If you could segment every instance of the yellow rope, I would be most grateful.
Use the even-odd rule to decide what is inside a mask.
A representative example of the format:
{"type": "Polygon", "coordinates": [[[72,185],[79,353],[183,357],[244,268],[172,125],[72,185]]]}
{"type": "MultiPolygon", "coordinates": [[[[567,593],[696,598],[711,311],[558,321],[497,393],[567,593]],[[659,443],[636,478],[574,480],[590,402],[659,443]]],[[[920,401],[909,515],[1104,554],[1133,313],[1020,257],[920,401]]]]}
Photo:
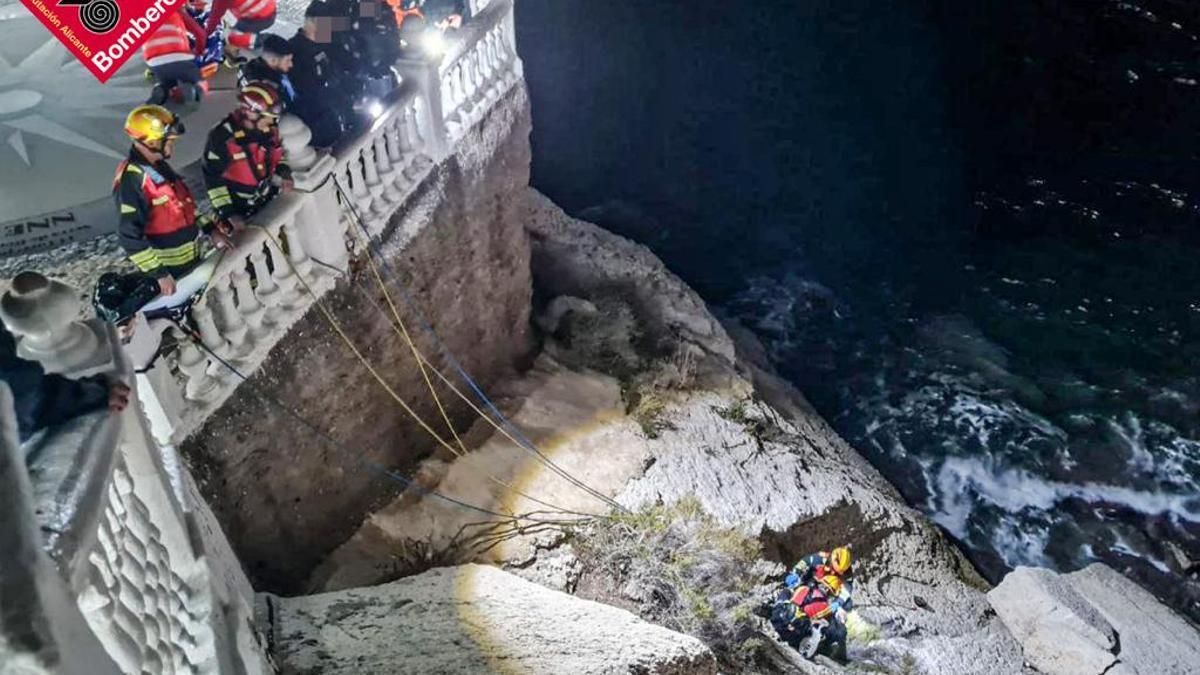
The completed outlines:
{"type": "MultiPolygon", "coordinates": [[[[303,276],[296,268],[275,236],[269,231],[261,226],[252,224],[249,226],[262,230],[279,252],[281,258],[300,282],[326,321],[335,331],[363,366],[380,385],[420,427],[428,433],[442,446],[458,457],[463,456],[416,413],[378,372],[354,344],[303,276]]],[[[548,508],[564,513],[592,518],[597,516],[566,509],[533,497],[491,474],[487,474],[489,479],[516,494],[548,508]]],[[[509,517],[516,517],[509,508],[509,517]]]]}
{"type": "MultiPolygon", "coordinates": [[[[364,242],[356,228],[351,227],[358,243],[364,245],[367,257],[377,283],[390,308],[395,320],[392,326],[394,332],[403,337],[412,348],[414,356],[420,365],[428,387],[452,432],[454,430],[428,377],[426,366],[455,394],[473,411],[489,425],[519,448],[526,448],[525,444],[518,440],[505,428],[484,411],[468,396],[464,393],[433,363],[416,347],[399,314],[386,283],[381,276],[369,250],[369,242],[364,242]]],[[[368,289],[362,288],[363,293],[382,314],[382,308],[370,297],[368,289]]],[[[605,498],[589,492],[589,497],[605,503],[605,498]]],[[[462,448],[462,443],[455,432],[455,438],[462,448]]],[[[561,478],[569,483],[572,482],[556,472],[561,478]]]]}
{"type": "MultiPolygon", "coordinates": [[[[431,380],[427,371],[425,358],[416,346],[390,295],[375,263],[368,249],[366,258],[378,285],[382,290],[387,303],[395,320],[393,331],[398,326],[399,330],[410,349],[419,368],[423,378],[440,414],[450,431],[462,453],[466,454],[466,448],[449,417],[431,380]]],[[[362,236],[355,227],[350,227],[357,241],[363,245],[362,236]]]]}

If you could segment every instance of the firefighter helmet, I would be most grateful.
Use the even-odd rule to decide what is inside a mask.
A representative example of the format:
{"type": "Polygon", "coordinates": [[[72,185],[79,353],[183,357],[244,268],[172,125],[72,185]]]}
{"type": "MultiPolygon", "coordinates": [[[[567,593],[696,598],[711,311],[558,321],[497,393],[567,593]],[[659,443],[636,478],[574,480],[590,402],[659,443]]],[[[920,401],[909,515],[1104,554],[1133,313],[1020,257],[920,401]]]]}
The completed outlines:
{"type": "Polygon", "coordinates": [[[155,144],[166,139],[176,137],[184,133],[183,123],[171,112],[162,106],[151,104],[135,107],[127,116],[124,127],[124,131],[131,139],[146,144],[155,144]]]}
{"type": "Polygon", "coordinates": [[[238,95],[238,103],[241,109],[250,112],[265,116],[278,118],[282,113],[282,105],[279,93],[273,85],[267,82],[259,81],[251,81],[242,87],[238,95]]]}
{"type": "Polygon", "coordinates": [[[851,553],[848,547],[837,547],[832,550],[829,556],[829,563],[831,568],[839,575],[844,574],[848,571],[851,565],[851,553]]]}
{"type": "Polygon", "coordinates": [[[828,574],[821,578],[819,583],[828,594],[831,597],[837,596],[841,591],[843,586],[843,582],[837,575],[828,574]]]}

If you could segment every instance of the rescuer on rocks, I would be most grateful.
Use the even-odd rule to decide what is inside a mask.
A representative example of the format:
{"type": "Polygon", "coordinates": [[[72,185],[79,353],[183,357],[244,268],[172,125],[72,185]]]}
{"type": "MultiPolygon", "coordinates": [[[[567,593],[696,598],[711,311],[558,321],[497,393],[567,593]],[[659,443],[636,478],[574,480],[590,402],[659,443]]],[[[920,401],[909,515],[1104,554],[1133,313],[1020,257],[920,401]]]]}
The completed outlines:
{"type": "Polygon", "coordinates": [[[236,21],[229,33],[227,39],[228,44],[237,49],[254,49],[258,48],[262,32],[269,28],[276,22],[277,0],[215,0],[212,9],[205,26],[206,33],[210,33],[218,27],[226,12],[232,13],[236,21]]]}
{"type": "Polygon", "coordinates": [[[279,94],[269,82],[254,81],[247,84],[239,91],[237,108],[209,132],[202,162],[202,168],[209,199],[219,218],[218,229],[227,234],[242,228],[247,218],[259,210],[277,194],[292,190],[291,170],[285,159],[278,129],[278,119],[282,112],[282,102],[279,94]]]}
{"type": "Polygon", "coordinates": [[[787,585],[791,588],[801,585],[808,585],[828,574],[836,574],[843,583],[839,586],[848,599],[852,590],[853,577],[852,564],[852,555],[849,547],[844,546],[835,548],[830,551],[822,551],[806,556],[796,563],[787,579],[787,585]]]}
{"type": "Polygon", "coordinates": [[[183,101],[199,102],[206,90],[196,58],[204,54],[207,39],[203,27],[186,11],[181,9],[170,14],[166,20],[149,38],[142,46],[143,57],[156,81],[148,102],[161,105],[176,91],[183,101]]]}
{"type": "MultiPolygon", "coordinates": [[[[127,117],[124,129],[133,142],[129,155],[119,166],[114,179],[113,193],[119,216],[118,233],[120,243],[139,270],[155,278],[163,295],[172,295],[175,290],[175,280],[192,269],[199,260],[198,238],[201,232],[197,219],[196,204],[185,182],[166,161],[172,156],[176,140],[184,131],[183,125],[173,113],[158,105],[147,104],[135,108],[127,117]]],[[[213,236],[219,245],[228,245],[228,241],[219,232],[213,236]]]]}
{"type": "Polygon", "coordinates": [[[292,70],[294,63],[293,46],[279,35],[268,34],[262,37],[261,56],[251,60],[242,66],[239,75],[239,82],[242,87],[253,81],[261,81],[271,83],[280,94],[284,112],[290,112],[295,98],[295,90],[288,74],[292,70]]]}

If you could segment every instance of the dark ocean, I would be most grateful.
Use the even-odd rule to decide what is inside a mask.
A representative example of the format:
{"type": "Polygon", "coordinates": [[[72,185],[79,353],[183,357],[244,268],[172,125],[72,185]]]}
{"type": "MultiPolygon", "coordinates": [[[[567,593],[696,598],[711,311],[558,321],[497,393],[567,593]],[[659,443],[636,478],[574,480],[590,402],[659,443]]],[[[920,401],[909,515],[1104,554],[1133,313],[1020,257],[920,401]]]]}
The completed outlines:
{"type": "Polygon", "coordinates": [[[743,322],[763,339],[777,366],[906,496],[956,539],[984,574],[995,581],[1016,564],[1073,570],[1099,559],[1131,576],[1195,620],[1200,620],[1200,100],[1200,3],[1177,0],[985,0],[974,2],[859,0],[777,2],[522,0],[517,5],[518,36],[533,101],[534,184],[570,211],[648,244],[717,309],[743,322]]]}

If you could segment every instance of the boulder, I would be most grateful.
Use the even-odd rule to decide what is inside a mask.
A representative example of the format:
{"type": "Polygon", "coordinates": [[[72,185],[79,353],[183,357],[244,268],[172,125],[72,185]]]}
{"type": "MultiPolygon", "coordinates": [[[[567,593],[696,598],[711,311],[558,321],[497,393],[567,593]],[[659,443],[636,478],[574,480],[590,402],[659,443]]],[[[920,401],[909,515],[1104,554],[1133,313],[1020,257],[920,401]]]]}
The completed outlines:
{"type": "Polygon", "coordinates": [[[988,600],[1012,635],[1020,642],[1027,662],[1038,670],[1049,675],[1079,675],[1104,672],[1117,661],[1120,644],[1117,632],[1098,610],[1076,591],[1066,578],[1046,569],[1019,567],[1004,578],[1001,584],[988,593],[988,600]]]}
{"type": "Polygon", "coordinates": [[[699,640],[644,622],[625,610],[577,598],[528,582],[492,566],[467,565],[437,569],[384,585],[294,598],[273,598],[272,634],[280,673],[360,674],[517,672],[522,673],[639,673],[673,675],[712,675],[717,671],[714,656],[699,640]]]}
{"type": "Polygon", "coordinates": [[[1099,612],[1119,636],[1118,664],[1109,671],[1109,675],[1128,673],[1170,675],[1200,672],[1200,631],[1137,584],[1105,565],[1096,563],[1082,570],[1068,574],[1064,577],[1073,589],[1099,612]]]}
{"type": "Polygon", "coordinates": [[[988,599],[1008,629],[1020,643],[1026,660],[1041,673],[1080,675],[1184,674],[1200,672],[1200,632],[1193,626],[1138,585],[1105,565],[1097,563],[1079,571],[1062,575],[1043,569],[1017,568],[988,594],[988,599]]]}

